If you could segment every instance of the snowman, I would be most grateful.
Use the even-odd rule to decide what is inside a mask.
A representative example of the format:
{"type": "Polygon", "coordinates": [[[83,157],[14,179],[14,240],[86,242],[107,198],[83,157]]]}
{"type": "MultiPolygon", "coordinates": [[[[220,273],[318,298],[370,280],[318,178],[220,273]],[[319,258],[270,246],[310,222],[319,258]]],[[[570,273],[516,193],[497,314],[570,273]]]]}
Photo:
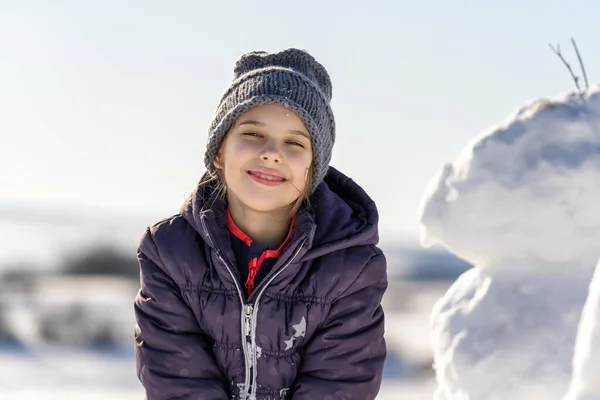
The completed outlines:
{"type": "MultiPolygon", "coordinates": [[[[570,92],[554,99],[530,101],[503,122],[476,137],[453,162],[445,165],[430,183],[421,203],[422,244],[426,246],[441,244],[458,256],[475,266],[460,276],[433,308],[430,318],[431,338],[438,387],[434,397],[439,400],[478,400],[563,399],[570,385],[575,344],[579,322],[596,262],[600,256],[600,86],[581,92],[570,92]]],[[[594,312],[598,313],[597,293],[594,312]]]]}
{"type": "Polygon", "coordinates": [[[589,291],[587,299],[583,309],[579,325],[576,341],[573,360],[573,374],[569,391],[564,400],[600,400],[600,380],[597,379],[600,374],[600,263],[599,261],[589,287],[589,291]]]}

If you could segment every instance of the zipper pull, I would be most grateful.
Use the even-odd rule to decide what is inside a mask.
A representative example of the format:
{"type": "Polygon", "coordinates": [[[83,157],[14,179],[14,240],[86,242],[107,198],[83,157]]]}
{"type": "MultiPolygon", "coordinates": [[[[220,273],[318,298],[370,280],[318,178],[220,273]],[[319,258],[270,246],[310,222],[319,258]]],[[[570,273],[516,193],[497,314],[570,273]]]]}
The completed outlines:
{"type": "Polygon", "coordinates": [[[251,334],[251,319],[253,311],[253,306],[251,305],[246,305],[244,306],[245,312],[245,334],[247,338],[249,338],[251,334]]]}

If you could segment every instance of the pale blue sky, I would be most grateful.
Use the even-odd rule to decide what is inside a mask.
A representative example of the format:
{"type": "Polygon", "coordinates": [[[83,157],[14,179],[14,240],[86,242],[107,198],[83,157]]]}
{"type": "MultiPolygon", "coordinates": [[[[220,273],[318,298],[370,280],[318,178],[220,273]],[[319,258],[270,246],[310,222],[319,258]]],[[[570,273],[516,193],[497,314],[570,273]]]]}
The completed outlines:
{"type": "Polygon", "coordinates": [[[333,107],[337,119],[338,135],[332,164],[362,184],[379,205],[384,241],[393,241],[401,233],[418,234],[417,207],[426,183],[444,162],[452,159],[473,136],[503,119],[528,98],[556,95],[573,87],[566,70],[548,48],[548,42],[559,42],[575,68],[576,64],[568,39],[576,37],[592,83],[600,79],[599,27],[600,3],[592,1],[373,1],[124,1],[36,1],[14,0],[0,3],[0,204],[73,208],[91,212],[113,210],[116,218],[136,214],[148,215],[149,221],[176,213],[185,193],[205,171],[202,162],[207,128],[219,98],[231,79],[233,63],[242,52],[253,50],[275,51],[292,45],[307,49],[328,68],[334,84],[333,107]]]}

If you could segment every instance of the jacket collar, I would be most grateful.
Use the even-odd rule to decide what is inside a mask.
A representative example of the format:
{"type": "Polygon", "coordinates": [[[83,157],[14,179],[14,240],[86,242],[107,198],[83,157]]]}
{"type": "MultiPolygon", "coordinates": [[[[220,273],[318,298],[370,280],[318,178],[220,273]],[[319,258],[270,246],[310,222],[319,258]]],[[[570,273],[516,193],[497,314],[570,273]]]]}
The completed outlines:
{"type": "MultiPolygon", "coordinates": [[[[297,216],[290,237],[290,247],[293,247],[306,238],[302,261],[312,259],[353,246],[377,244],[379,239],[378,230],[378,213],[375,203],[362,188],[351,179],[334,168],[329,166],[328,174],[309,199],[311,205],[309,210],[300,211],[297,216]]],[[[209,184],[198,184],[195,191],[186,200],[181,208],[180,213],[211,247],[218,249],[232,261],[236,259],[231,249],[228,226],[228,221],[225,204],[214,191],[214,185],[209,184]]],[[[205,175],[201,182],[207,179],[205,175]]]]}

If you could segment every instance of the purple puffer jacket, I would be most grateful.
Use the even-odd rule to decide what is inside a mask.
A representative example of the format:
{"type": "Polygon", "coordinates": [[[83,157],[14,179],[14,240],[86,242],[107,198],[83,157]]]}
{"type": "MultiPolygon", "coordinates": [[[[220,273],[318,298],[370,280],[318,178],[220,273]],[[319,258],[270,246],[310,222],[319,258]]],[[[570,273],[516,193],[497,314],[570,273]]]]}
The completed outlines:
{"type": "Polygon", "coordinates": [[[148,400],[185,399],[310,400],[339,399],[366,400],[375,399],[380,387],[386,350],[384,338],[384,316],[380,303],[387,286],[386,259],[378,247],[378,213],[374,203],[356,183],[331,167],[328,174],[311,199],[312,213],[299,213],[290,242],[267,277],[256,287],[248,299],[244,293],[231,248],[224,205],[202,187],[183,206],[180,213],[148,228],[142,238],[138,252],[141,271],[141,289],[135,300],[137,374],[145,389],[148,400]]]}

